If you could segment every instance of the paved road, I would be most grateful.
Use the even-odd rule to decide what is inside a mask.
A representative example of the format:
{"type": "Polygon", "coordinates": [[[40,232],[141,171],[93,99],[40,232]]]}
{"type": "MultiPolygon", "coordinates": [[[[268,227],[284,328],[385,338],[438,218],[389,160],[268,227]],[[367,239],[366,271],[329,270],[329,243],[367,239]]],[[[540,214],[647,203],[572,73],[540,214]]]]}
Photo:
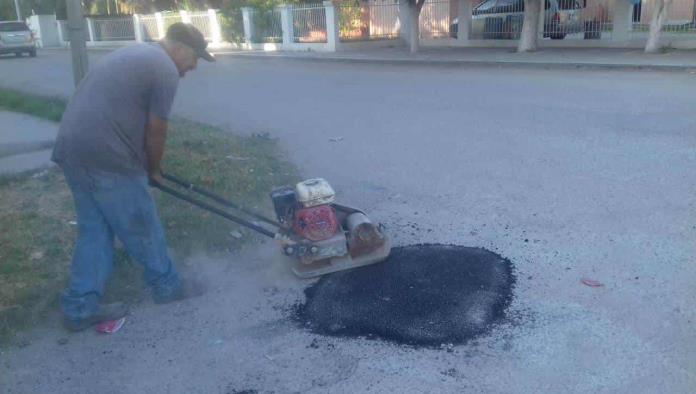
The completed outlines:
{"type": "MultiPolygon", "coordinates": [[[[453,351],[418,350],[365,340],[342,340],[317,337],[289,325],[282,309],[297,302],[306,283],[293,278],[278,261],[273,245],[266,245],[208,270],[215,289],[202,298],[172,307],[139,306],[126,329],[110,339],[88,334],[71,336],[67,346],[55,343],[64,334],[55,327],[40,329],[29,347],[3,351],[0,366],[11,392],[75,392],[76,386],[108,392],[231,392],[244,389],[280,392],[555,392],[688,393],[696,386],[696,283],[695,248],[696,143],[695,74],[679,73],[439,68],[307,63],[225,57],[181,81],[176,114],[223,126],[240,133],[267,132],[278,139],[306,176],[322,176],[333,182],[342,200],[361,206],[389,226],[397,244],[437,242],[492,248],[515,262],[519,280],[512,308],[516,321],[453,351]],[[588,288],[579,282],[584,276],[603,282],[602,288],[588,288]]],[[[0,59],[0,85],[41,93],[70,94],[69,56],[63,52],[43,52],[37,59],[0,59]]]]}
{"type": "Polygon", "coordinates": [[[0,147],[0,174],[10,174],[23,172],[53,165],[50,159],[52,151],[52,147],[58,128],[56,123],[43,120],[22,114],[0,110],[0,147]]]}

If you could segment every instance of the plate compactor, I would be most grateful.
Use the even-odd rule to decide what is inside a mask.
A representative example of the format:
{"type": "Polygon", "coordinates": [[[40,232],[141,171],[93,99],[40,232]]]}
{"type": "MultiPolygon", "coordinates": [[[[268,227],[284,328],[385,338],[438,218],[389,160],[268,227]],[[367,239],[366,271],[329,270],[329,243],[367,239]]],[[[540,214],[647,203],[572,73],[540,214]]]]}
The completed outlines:
{"type": "Polygon", "coordinates": [[[168,174],[163,174],[163,179],[189,192],[185,193],[162,183],[152,184],[162,191],[276,240],[280,244],[281,252],[292,260],[292,271],[299,277],[308,278],[380,262],[388,258],[391,248],[390,240],[382,225],[372,223],[365,213],[358,209],[335,203],[335,193],[330,184],[321,178],[305,180],[292,187],[288,186],[274,189],[270,194],[277,220],[270,219],[260,214],[244,208],[218,195],[168,174]],[[245,214],[249,219],[230,214],[229,209],[245,214]],[[205,201],[192,197],[190,191],[205,197],[205,201]]]}

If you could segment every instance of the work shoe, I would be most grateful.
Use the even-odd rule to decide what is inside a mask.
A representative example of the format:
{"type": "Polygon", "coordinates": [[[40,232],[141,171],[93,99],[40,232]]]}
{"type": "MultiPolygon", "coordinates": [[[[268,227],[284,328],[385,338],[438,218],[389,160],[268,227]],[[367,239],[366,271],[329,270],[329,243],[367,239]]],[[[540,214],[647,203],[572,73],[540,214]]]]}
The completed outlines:
{"type": "Polygon", "coordinates": [[[196,297],[202,295],[205,291],[203,284],[197,280],[191,279],[183,279],[181,283],[180,287],[170,295],[163,296],[155,293],[153,295],[153,300],[155,304],[164,304],[179,301],[190,298],[196,297]]]}
{"type": "Polygon", "coordinates": [[[92,315],[86,318],[78,320],[69,319],[64,317],[63,324],[66,329],[70,331],[76,332],[84,330],[92,326],[100,323],[106,321],[118,320],[128,314],[128,308],[124,303],[118,302],[117,303],[105,304],[100,304],[96,312],[92,315]]]}

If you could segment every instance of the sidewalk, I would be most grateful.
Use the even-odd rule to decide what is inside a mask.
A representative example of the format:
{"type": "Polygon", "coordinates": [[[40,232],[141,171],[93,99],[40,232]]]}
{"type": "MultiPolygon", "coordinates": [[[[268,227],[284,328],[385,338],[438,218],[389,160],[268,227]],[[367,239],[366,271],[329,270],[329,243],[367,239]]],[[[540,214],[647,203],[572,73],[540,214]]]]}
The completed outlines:
{"type": "Polygon", "coordinates": [[[0,111],[0,158],[0,175],[11,174],[52,166],[50,159],[52,148],[58,129],[58,124],[33,117],[28,115],[4,111],[0,111]]]}
{"type": "Polygon", "coordinates": [[[240,56],[262,58],[276,58],[333,62],[451,66],[505,66],[547,68],[577,68],[676,71],[696,71],[696,50],[670,50],[662,54],[645,54],[641,49],[578,48],[570,49],[544,48],[534,53],[516,53],[512,48],[498,48],[424,47],[416,55],[411,55],[406,47],[391,47],[377,49],[349,50],[332,53],[306,52],[225,51],[225,50],[216,51],[217,56],[240,56]]]}
{"type": "MultiPolygon", "coordinates": [[[[627,48],[542,48],[533,53],[517,53],[514,48],[433,47],[429,46],[422,46],[419,52],[412,56],[406,46],[394,40],[393,46],[364,49],[348,49],[336,52],[243,50],[226,48],[211,48],[211,52],[218,56],[242,56],[246,57],[352,63],[371,63],[391,65],[474,66],[505,66],[535,68],[576,69],[574,68],[595,69],[643,70],[666,71],[696,71],[696,50],[667,49],[663,54],[645,54],[642,49],[627,48]]],[[[98,52],[117,50],[120,46],[89,47],[88,50],[98,52]]]]}

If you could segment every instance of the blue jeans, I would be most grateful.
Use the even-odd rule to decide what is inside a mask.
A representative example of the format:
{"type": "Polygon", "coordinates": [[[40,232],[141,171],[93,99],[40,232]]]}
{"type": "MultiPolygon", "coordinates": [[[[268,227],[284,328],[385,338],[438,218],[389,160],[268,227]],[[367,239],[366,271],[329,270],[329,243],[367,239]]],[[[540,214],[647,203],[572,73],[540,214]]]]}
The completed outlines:
{"type": "Polygon", "coordinates": [[[78,320],[86,318],[95,313],[113,267],[114,235],[119,238],[132,258],[143,265],[145,281],[153,289],[153,297],[165,299],[173,296],[180,288],[180,280],[167,252],[165,236],[152,198],[148,189],[148,182],[146,176],[131,176],[105,172],[74,165],[62,164],[62,169],[73,195],[78,227],[78,233],[70,273],[69,285],[61,299],[61,307],[67,319],[78,320]]]}

